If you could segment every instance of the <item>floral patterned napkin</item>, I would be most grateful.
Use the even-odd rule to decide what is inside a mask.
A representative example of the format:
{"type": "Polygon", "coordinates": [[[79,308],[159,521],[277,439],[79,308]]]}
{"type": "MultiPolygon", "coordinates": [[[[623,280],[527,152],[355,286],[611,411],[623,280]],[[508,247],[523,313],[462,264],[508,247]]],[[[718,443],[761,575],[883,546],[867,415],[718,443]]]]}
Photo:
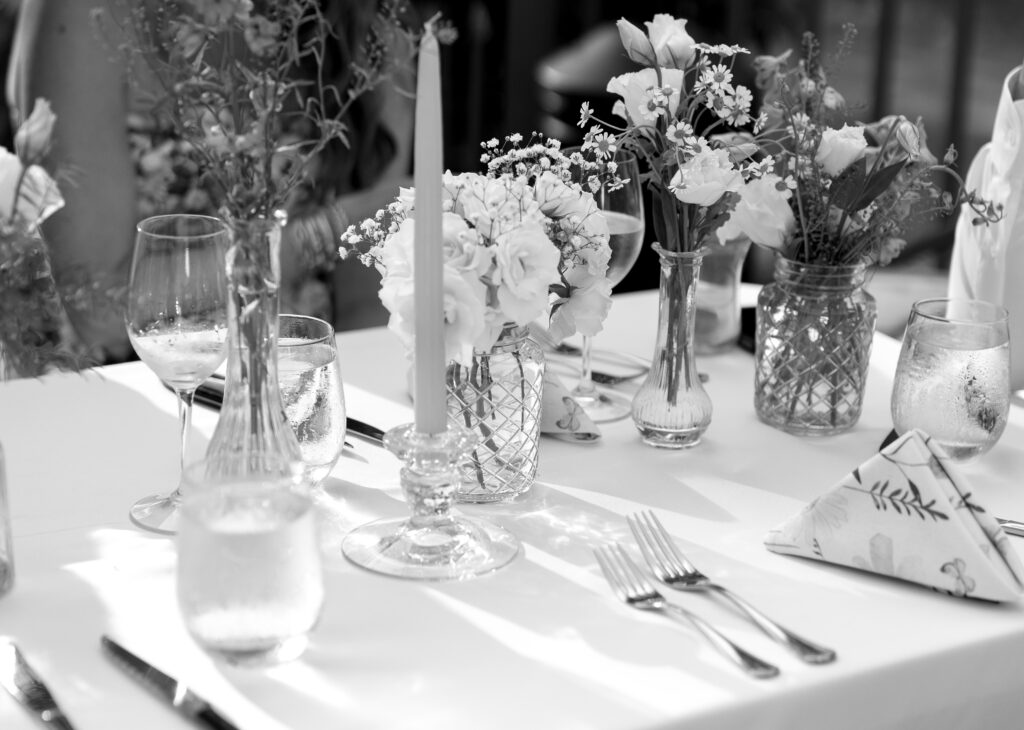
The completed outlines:
{"type": "Polygon", "coordinates": [[[598,440],[601,436],[599,429],[572,397],[569,390],[549,368],[545,368],[542,398],[541,421],[541,433],[582,442],[590,442],[598,440]]]}
{"type": "Polygon", "coordinates": [[[831,562],[922,584],[953,595],[999,601],[1017,600],[1024,591],[1024,568],[999,524],[976,500],[966,479],[938,446],[924,433],[916,429],[903,435],[856,469],[830,491],[812,502],[795,516],[768,533],[764,541],[769,550],[831,562]]]}

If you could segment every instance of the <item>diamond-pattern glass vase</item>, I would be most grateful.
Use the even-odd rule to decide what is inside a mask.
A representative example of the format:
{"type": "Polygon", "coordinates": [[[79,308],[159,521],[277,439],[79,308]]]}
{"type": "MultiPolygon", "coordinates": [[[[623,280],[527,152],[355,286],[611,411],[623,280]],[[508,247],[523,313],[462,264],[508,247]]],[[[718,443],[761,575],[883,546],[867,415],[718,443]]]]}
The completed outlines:
{"type": "Polygon", "coordinates": [[[876,317],[875,299],[863,289],[865,265],[816,265],[799,263],[779,257],[776,262],[774,280],[763,288],[759,295],[757,313],[755,372],[755,407],[760,420],[789,433],[807,436],[825,436],[840,433],[854,426],[860,417],[876,317]]]}
{"type": "Polygon", "coordinates": [[[478,437],[475,445],[462,459],[459,466],[461,481],[455,496],[461,502],[492,502],[508,500],[529,490],[534,480],[538,464],[540,420],[543,380],[543,353],[528,337],[526,328],[510,325],[504,327],[495,345],[488,351],[475,351],[470,365],[449,363],[446,376],[448,421],[471,431],[478,437]]]}

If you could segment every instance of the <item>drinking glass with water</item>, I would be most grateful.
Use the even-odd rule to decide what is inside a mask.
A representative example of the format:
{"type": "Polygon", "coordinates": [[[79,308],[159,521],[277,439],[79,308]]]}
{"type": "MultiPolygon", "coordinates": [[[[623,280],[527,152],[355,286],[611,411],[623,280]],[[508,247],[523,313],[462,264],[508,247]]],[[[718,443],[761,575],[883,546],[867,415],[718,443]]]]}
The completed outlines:
{"type": "Polygon", "coordinates": [[[906,327],[892,391],[891,410],[895,430],[900,434],[917,427],[937,441],[952,459],[966,461],[985,453],[998,441],[1006,425],[1010,395],[1008,313],[1004,308],[984,301],[939,298],[918,301],[914,304],[906,327]]]}
{"type": "Polygon", "coordinates": [[[251,455],[225,455],[194,463],[184,471],[186,481],[177,537],[177,594],[179,607],[189,633],[206,652],[234,664],[261,666],[295,659],[306,649],[309,634],[319,620],[324,596],[323,574],[309,477],[302,464],[251,455]]]}

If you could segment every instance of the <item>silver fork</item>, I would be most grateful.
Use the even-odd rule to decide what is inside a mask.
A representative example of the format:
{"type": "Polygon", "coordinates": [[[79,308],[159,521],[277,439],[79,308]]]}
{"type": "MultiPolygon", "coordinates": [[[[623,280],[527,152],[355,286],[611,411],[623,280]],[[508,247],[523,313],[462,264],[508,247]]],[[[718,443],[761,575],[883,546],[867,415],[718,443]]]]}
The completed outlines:
{"type": "Polygon", "coordinates": [[[632,607],[644,610],[655,610],[689,622],[724,655],[743,670],[757,678],[771,678],[779,673],[778,668],[751,654],[736,645],[701,618],[680,606],[668,602],[654,587],[639,568],[633,562],[619,544],[613,546],[596,548],[595,554],[602,571],[617,596],[632,607]]]}
{"type": "Polygon", "coordinates": [[[701,572],[680,552],[667,532],[653,512],[648,510],[641,513],[627,516],[627,521],[645,560],[657,579],[677,590],[716,592],[729,600],[744,613],[768,636],[793,651],[800,659],[812,664],[822,664],[835,661],[836,651],[815,644],[789,631],[770,619],[727,588],[713,581],[701,572]]]}

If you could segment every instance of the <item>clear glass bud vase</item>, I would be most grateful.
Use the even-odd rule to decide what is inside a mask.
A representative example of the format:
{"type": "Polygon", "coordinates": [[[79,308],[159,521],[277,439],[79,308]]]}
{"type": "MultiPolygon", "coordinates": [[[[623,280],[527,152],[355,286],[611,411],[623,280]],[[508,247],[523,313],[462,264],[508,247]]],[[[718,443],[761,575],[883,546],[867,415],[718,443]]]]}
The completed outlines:
{"type": "Polygon", "coordinates": [[[660,260],[659,305],[657,340],[649,374],[632,401],[632,418],[645,443],[660,448],[678,449],[696,446],[711,422],[712,404],[700,381],[694,358],[695,296],[704,249],[691,252],[669,251],[654,243],[660,260]]]}
{"type": "Polygon", "coordinates": [[[540,425],[544,364],[542,351],[527,335],[527,328],[506,324],[493,348],[487,351],[475,351],[470,366],[450,362],[446,374],[448,422],[476,434],[477,439],[473,447],[466,450],[459,462],[461,481],[455,496],[461,502],[493,502],[511,499],[527,491],[533,484],[538,464],[540,425]]]}
{"type": "Polygon", "coordinates": [[[280,459],[301,462],[300,447],[286,417],[279,388],[277,364],[277,348],[279,301],[281,222],[258,217],[258,219],[231,222],[232,242],[227,255],[227,269],[229,294],[227,374],[224,399],[218,422],[208,448],[207,457],[240,454],[249,458],[239,461],[254,471],[280,459]]]}
{"type": "Polygon", "coordinates": [[[774,281],[764,286],[758,296],[755,365],[755,409],[760,420],[794,435],[825,436],[841,433],[856,424],[861,414],[868,366],[876,320],[875,299],[864,290],[866,268],[864,264],[836,265],[804,264],[780,257],[775,262],[774,281]]]}

